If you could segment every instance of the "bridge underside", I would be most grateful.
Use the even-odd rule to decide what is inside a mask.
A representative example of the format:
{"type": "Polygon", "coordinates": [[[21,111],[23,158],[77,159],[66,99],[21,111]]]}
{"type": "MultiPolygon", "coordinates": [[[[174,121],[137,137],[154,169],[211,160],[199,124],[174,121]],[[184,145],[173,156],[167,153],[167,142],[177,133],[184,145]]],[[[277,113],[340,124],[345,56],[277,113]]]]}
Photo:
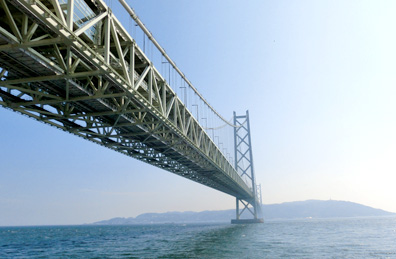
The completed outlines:
{"type": "Polygon", "coordinates": [[[252,191],[241,178],[155,68],[103,3],[99,1],[81,1],[93,11],[89,21],[94,25],[79,24],[66,14],[74,13],[70,10],[71,0],[62,5],[56,0],[12,1],[0,0],[0,17],[7,17],[0,20],[0,105],[33,118],[106,147],[247,201],[252,201],[253,197],[252,191]],[[93,28],[97,29],[93,36],[87,32],[93,28]]]}

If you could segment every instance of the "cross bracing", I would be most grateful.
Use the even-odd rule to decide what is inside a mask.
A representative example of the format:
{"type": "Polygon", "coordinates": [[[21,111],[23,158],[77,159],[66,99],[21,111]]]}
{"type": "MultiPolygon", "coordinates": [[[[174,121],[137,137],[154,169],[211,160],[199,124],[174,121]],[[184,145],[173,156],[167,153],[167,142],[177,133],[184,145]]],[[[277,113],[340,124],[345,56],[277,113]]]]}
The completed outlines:
{"type": "Polygon", "coordinates": [[[236,220],[238,221],[245,210],[250,211],[254,218],[258,223],[262,222],[261,201],[261,185],[258,194],[257,187],[255,183],[255,175],[253,166],[253,162],[252,147],[250,130],[249,113],[250,112],[246,111],[246,115],[241,116],[237,116],[234,111],[234,124],[239,127],[234,127],[235,135],[234,133],[235,151],[235,168],[240,174],[241,178],[247,178],[252,184],[252,189],[254,194],[254,199],[245,203],[242,199],[236,198],[236,220]],[[243,208],[240,212],[240,202],[243,206],[243,208]],[[249,204],[253,208],[251,209],[249,208],[249,204]]]}
{"type": "Polygon", "coordinates": [[[3,106],[96,143],[208,186],[248,201],[253,199],[253,191],[242,179],[225,156],[159,72],[120,23],[110,9],[100,0],[0,0],[0,49],[0,104],[3,106]]]}

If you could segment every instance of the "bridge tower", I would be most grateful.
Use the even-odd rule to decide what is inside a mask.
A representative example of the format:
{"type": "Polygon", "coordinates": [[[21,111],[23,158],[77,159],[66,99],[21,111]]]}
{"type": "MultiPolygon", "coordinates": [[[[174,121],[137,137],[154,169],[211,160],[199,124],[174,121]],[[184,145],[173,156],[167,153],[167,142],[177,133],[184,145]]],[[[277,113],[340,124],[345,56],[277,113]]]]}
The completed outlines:
{"type": "Polygon", "coordinates": [[[251,182],[251,188],[254,196],[251,200],[247,200],[236,197],[236,219],[230,221],[233,224],[263,223],[261,204],[261,186],[257,188],[254,171],[252,149],[249,118],[249,113],[247,110],[245,115],[237,116],[234,111],[234,126],[235,124],[234,133],[235,157],[235,168],[242,178],[247,182],[251,182]],[[242,214],[246,211],[253,215],[253,219],[241,219],[242,214]],[[240,205],[242,205],[242,210],[240,206],[240,205]]]}

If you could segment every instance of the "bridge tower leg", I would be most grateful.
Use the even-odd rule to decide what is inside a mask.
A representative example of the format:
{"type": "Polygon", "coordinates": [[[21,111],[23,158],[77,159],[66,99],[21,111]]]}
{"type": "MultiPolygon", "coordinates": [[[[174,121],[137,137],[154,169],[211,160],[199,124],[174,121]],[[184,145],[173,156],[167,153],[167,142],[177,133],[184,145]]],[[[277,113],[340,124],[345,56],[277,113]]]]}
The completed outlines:
{"type": "Polygon", "coordinates": [[[236,197],[236,219],[231,221],[232,224],[240,224],[263,223],[261,207],[261,186],[258,193],[254,171],[252,149],[250,132],[249,113],[247,110],[245,115],[239,116],[238,117],[234,111],[234,125],[237,125],[234,129],[235,162],[235,168],[242,178],[247,182],[251,182],[251,186],[254,197],[248,200],[236,197]],[[254,219],[241,219],[241,215],[246,211],[249,211],[252,215],[254,219]],[[241,210],[240,204],[243,205],[241,210]]]}

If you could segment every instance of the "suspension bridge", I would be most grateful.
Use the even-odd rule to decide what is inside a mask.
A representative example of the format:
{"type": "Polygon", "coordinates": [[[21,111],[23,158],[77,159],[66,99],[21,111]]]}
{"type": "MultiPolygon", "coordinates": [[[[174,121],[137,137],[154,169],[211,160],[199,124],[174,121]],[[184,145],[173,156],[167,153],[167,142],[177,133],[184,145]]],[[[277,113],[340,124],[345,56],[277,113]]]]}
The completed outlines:
{"type": "Polygon", "coordinates": [[[249,114],[235,115],[231,121],[224,119],[204,98],[180,70],[126,2],[120,0],[123,10],[141,32],[139,36],[124,27],[111,9],[101,0],[0,0],[0,87],[0,104],[4,107],[121,153],[236,197],[236,219],[231,223],[262,223],[261,206],[261,189],[257,187],[254,174],[250,129],[249,114]],[[243,212],[250,212],[253,218],[241,219],[243,212]],[[144,51],[151,43],[151,52],[144,51]]]}

